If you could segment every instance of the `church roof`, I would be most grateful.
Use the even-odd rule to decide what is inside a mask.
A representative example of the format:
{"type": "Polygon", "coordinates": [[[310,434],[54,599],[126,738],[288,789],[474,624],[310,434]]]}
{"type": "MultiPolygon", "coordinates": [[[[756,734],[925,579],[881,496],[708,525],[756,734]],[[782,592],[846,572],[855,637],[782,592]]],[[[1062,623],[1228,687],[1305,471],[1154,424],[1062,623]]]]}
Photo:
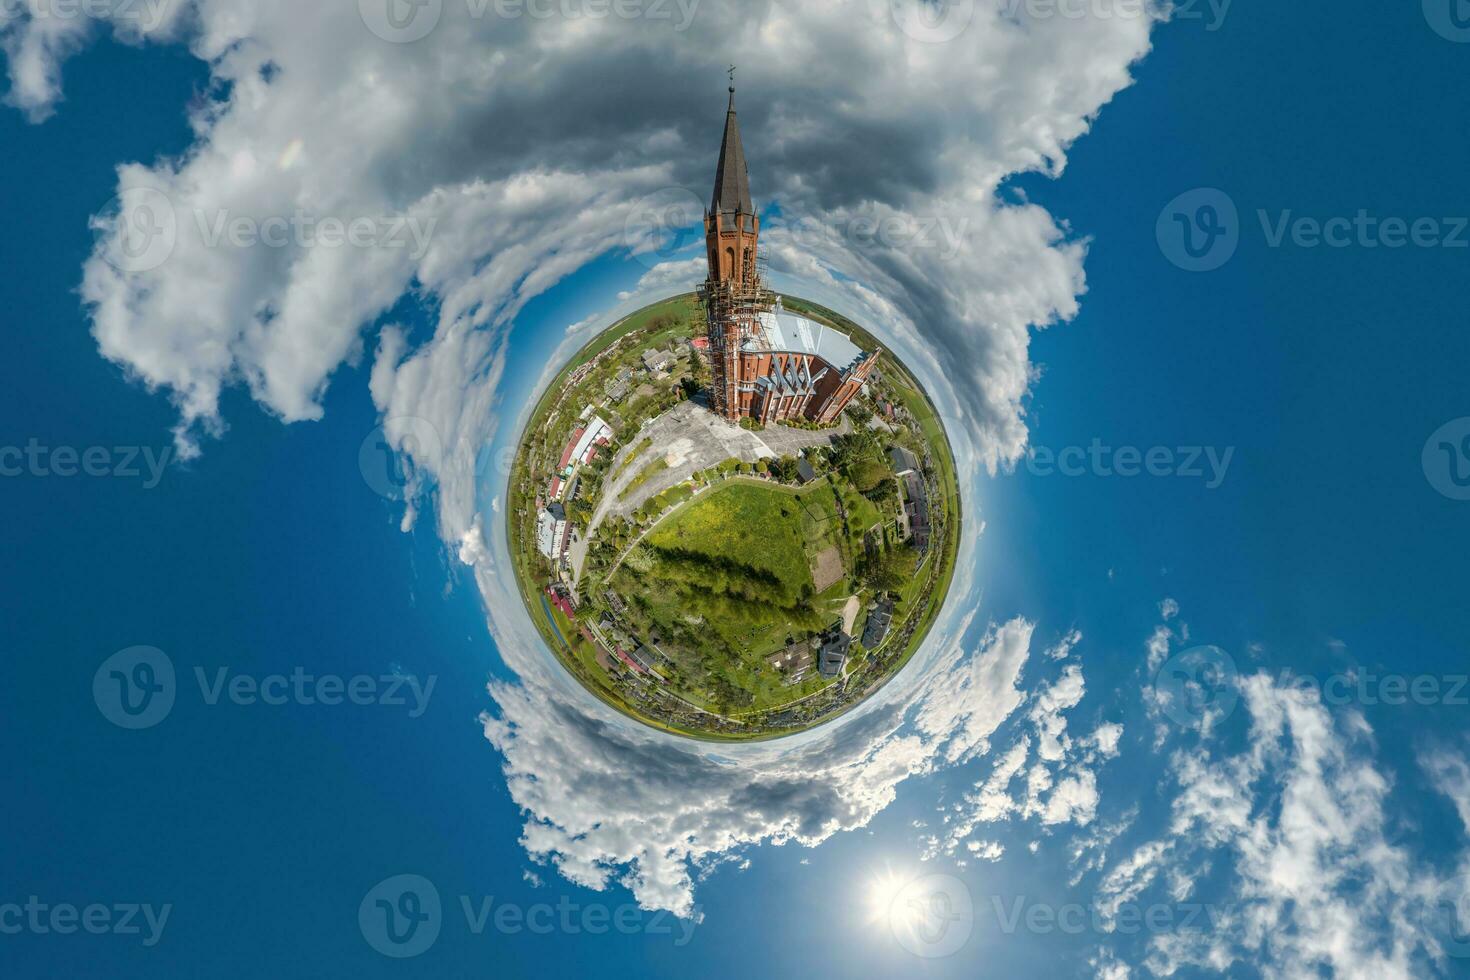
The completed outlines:
{"type": "Polygon", "coordinates": [[[731,88],[729,105],[718,165],[711,206],[711,210],[717,212],[740,212],[744,214],[755,213],[750,193],[748,171],[734,103],[734,89],[731,88]]]}
{"type": "Polygon", "coordinates": [[[778,305],[774,311],[759,313],[758,318],[763,336],[746,342],[745,349],[751,351],[764,350],[811,354],[820,358],[829,365],[841,371],[850,369],[865,356],[863,351],[845,334],[805,317],[788,312],[778,305]]]}

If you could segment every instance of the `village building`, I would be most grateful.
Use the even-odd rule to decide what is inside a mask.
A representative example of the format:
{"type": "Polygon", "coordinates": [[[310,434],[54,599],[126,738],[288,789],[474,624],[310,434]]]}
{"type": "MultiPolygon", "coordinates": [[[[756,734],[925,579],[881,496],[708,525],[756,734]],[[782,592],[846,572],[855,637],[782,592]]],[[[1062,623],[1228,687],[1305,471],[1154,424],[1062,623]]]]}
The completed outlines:
{"type": "Polygon", "coordinates": [[[667,351],[653,350],[644,351],[641,360],[646,370],[651,373],[656,374],[667,371],[676,362],[673,354],[667,351]]]}
{"type": "Polygon", "coordinates": [[[539,552],[554,563],[560,560],[566,549],[570,531],[565,509],[560,502],[552,502],[538,515],[537,530],[537,543],[539,552]]]}
{"type": "Polygon", "coordinates": [[[889,450],[889,457],[892,469],[896,476],[903,477],[918,470],[918,461],[912,452],[901,446],[894,445],[889,450]]]}
{"type": "Polygon", "coordinates": [[[885,596],[877,604],[868,617],[861,639],[862,646],[869,651],[876,650],[883,642],[887,635],[891,622],[894,605],[893,600],[885,596]]]}
{"type": "Polygon", "coordinates": [[[845,633],[839,631],[821,646],[819,661],[819,672],[824,678],[833,679],[840,675],[848,657],[853,637],[845,633]]]}
{"type": "Polygon", "coordinates": [[[576,465],[585,465],[595,458],[598,448],[610,443],[613,433],[610,425],[599,417],[595,417],[584,427],[579,427],[573,431],[557,468],[563,477],[570,477],[576,465]]]}

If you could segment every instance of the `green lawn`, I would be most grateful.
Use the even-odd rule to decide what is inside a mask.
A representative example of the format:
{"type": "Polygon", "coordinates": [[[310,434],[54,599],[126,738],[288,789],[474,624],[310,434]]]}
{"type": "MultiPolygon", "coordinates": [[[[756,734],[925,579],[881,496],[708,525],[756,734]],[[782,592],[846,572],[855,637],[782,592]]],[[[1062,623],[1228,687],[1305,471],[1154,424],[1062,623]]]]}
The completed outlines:
{"type": "Polygon", "coordinates": [[[682,670],[675,686],[691,702],[747,710],[785,703],[817,690],[825,683],[814,673],[801,684],[790,688],[764,658],[789,642],[830,625],[833,616],[828,599],[848,593],[845,580],[815,597],[811,563],[814,556],[839,542],[841,528],[830,488],[824,483],[800,490],[734,479],[699,498],[658,526],[624,562],[611,585],[631,601],[629,617],[641,627],[658,633],[682,670]],[[720,705],[720,689],[744,691],[751,699],[744,704],[720,705]]]}
{"type": "Polygon", "coordinates": [[[828,539],[834,519],[830,502],[822,499],[826,491],[797,493],[781,488],[736,481],[714,490],[658,527],[646,540],[659,550],[691,552],[715,558],[729,558],[772,573],[794,599],[813,587],[810,558],[828,539]]]}

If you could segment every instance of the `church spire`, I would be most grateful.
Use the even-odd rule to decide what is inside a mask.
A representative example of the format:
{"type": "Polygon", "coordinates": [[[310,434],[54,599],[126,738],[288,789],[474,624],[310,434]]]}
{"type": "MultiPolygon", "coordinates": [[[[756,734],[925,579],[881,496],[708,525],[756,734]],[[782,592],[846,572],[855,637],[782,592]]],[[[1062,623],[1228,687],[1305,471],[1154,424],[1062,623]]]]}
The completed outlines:
{"type": "Polygon", "coordinates": [[[711,208],[712,212],[739,212],[743,214],[754,214],[754,209],[749,188],[749,177],[735,108],[733,74],[733,67],[731,73],[730,97],[723,139],[720,152],[711,208]]]}

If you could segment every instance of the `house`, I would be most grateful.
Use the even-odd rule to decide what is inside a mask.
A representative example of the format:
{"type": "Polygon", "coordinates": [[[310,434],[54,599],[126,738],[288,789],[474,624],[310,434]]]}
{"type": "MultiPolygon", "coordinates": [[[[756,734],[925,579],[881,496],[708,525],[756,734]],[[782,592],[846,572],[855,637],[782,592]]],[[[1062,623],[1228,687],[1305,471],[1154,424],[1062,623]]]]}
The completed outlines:
{"type": "Polygon", "coordinates": [[[707,354],[710,349],[710,339],[706,336],[692,338],[689,342],[689,346],[692,352],[699,354],[707,354]]]}
{"type": "Polygon", "coordinates": [[[563,587],[551,586],[546,589],[546,593],[552,605],[556,606],[569,620],[575,621],[575,610],[570,592],[563,587]]]}
{"type": "Polygon", "coordinates": [[[653,669],[653,660],[647,647],[639,644],[628,654],[628,658],[636,664],[641,673],[651,673],[653,669]]]}
{"type": "Polygon", "coordinates": [[[566,485],[561,476],[553,476],[550,482],[548,497],[549,501],[560,501],[562,497],[562,492],[566,485]]]}
{"type": "Polygon", "coordinates": [[[817,475],[815,470],[807,459],[801,457],[797,463],[796,467],[798,482],[804,485],[815,480],[817,475]]]}
{"type": "Polygon", "coordinates": [[[556,470],[564,476],[569,476],[572,468],[576,449],[586,431],[584,427],[578,427],[573,430],[556,470]]]}
{"type": "Polygon", "coordinates": [[[918,471],[918,462],[913,453],[901,446],[894,445],[889,450],[889,457],[892,468],[895,475],[901,477],[918,471]]]}
{"type": "Polygon", "coordinates": [[[911,472],[904,476],[902,481],[905,495],[904,510],[905,522],[913,543],[921,554],[927,552],[929,544],[931,528],[930,509],[927,485],[917,473],[911,472]]]}
{"type": "Polygon", "coordinates": [[[599,417],[593,417],[584,428],[575,429],[563,455],[559,469],[565,476],[570,476],[573,468],[577,465],[585,465],[595,458],[598,447],[609,444],[613,434],[610,425],[599,417]]]}
{"type": "Polygon", "coordinates": [[[617,658],[625,664],[630,669],[640,674],[645,674],[649,672],[649,668],[640,660],[630,655],[620,647],[616,647],[614,651],[617,658]]]}
{"type": "Polygon", "coordinates": [[[656,374],[665,371],[675,363],[675,357],[671,352],[658,350],[648,350],[643,353],[641,360],[646,370],[650,373],[656,374]]]}
{"type": "Polygon", "coordinates": [[[822,676],[830,680],[839,676],[846,662],[852,641],[852,637],[839,631],[822,645],[820,652],[819,665],[819,671],[822,676]]]}
{"type": "Polygon", "coordinates": [[[787,676],[785,682],[789,686],[800,682],[806,675],[814,663],[813,641],[804,640],[789,644],[782,650],[770,655],[766,659],[770,666],[787,676]]]}
{"type": "Polygon", "coordinates": [[[891,622],[894,605],[893,600],[885,596],[881,599],[870,613],[865,626],[861,639],[862,646],[869,651],[876,650],[883,642],[887,635],[891,622]]]}
{"type": "Polygon", "coordinates": [[[566,548],[570,528],[563,505],[558,502],[552,502],[538,515],[537,532],[538,549],[545,557],[554,562],[560,559],[566,548]]]}

